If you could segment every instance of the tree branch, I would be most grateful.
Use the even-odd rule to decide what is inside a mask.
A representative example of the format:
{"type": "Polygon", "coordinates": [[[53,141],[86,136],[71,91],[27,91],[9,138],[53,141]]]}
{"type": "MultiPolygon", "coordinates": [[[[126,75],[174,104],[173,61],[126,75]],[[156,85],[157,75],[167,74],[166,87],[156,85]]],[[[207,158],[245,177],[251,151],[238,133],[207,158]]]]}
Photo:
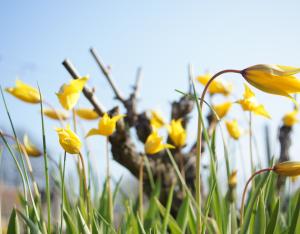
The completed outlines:
{"type": "MultiPolygon", "coordinates": [[[[104,106],[101,104],[95,96],[92,90],[86,86],[83,88],[83,92],[85,96],[90,102],[94,108],[95,111],[101,116],[104,114],[105,110],[104,106]]],[[[71,62],[70,60],[66,59],[62,62],[63,65],[70,74],[71,75],[73,79],[77,79],[81,77],[79,73],[71,62]]]]}
{"type": "Polygon", "coordinates": [[[91,48],[90,51],[97,64],[106,78],[114,92],[117,99],[124,103],[125,99],[118,88],[117,87],[112,78],[109,71],[108,70],[104,64],[102,60],[94,48],[91,48]]]}

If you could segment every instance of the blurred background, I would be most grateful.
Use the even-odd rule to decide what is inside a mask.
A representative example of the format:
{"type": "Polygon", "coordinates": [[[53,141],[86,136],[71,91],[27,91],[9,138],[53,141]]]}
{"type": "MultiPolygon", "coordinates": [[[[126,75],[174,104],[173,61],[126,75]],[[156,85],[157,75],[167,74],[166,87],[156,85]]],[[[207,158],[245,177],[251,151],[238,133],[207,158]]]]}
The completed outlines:
{"type": "MultiPolygon", "coordinates": [[[[89,86],[95,87],[98,98],[109,109],[120,103],[113,99],[113,92],[88,51],[91,46],[97,49],[106,64],[110,66],[115,82],[126,96],[131,92],[138,66],[142,67],[143,77],[140,95],[139,110],[152,109],[159,110],[168,121],[170,114],[170,102],[181,97],[174,89],[188,91],[188,64],[192,64],[195,77],[208,71],[213,73],[226,68],[241,69],[258,63],[279,64],[300,66],[300,26],[299,1],[176,1],[54,1],[42,2],[29,0],[20,2],[8,1],[0,2],[0,83],[2,88],[14,86],[17,77],[34,86],[38,83],[45,98],[54,106],[60,107],[55,94],[63,83],[68,82],[71,78],[61,63],[66,57],[71,60],[82,75],[90,74],[89,86]]],[[[278,155],[277,131],[284,113],[293,109],[293,103],[286,98],[265,94],[253,88],[257,94],[258,100],[263,104],[272,116],[272,121],[259,117],[254,118],[255,133],[258,149],[257,158],[265,154],[264,141],[264,131],[266,124],[270,127],[272,155],[278,155]]],[[[15,125],[21,135],[26,132],[37,145],[42,146],[40,114],[38,106],[25,104],[6,94],[7,103],[15,125]]],[[[89,144],[93,150],[91,154],[93,165],[100,179],[104,177],[105,172],[104,153],[104,140],[101,136],[88,139],[89,144]]],[[[46,119],[47,144],[51,156],[58,161],[62,154],[54,128],[59,123],[46,119]]],[[[19,182],[13,163],[5,154],[1,160],[0,175],[1,180],[13,185],[19,182]]],[[[234,101],[242,96],[244,79],[235,74],[223,76],[227,80],[234,83],[234,101]]],[[[250,168],[241,167],[240,161],[249,162],[248,148],[243,155],[232,149],[232,166],[249,172],[250,168]]],[[[111,164],[113,177],[117,179],[124,175],[124,181],[133,180],[129,172],[113,160],[111,164]]],[[[2,100],[0,106],[0,128],[11,133],[2,100]]],[[[195,115],[188,128],[189,143],[193,144],[196,134],[196,120],[195,115]]],[[[43,159],[34,159],[34,172],[40,175],[43,182],[43,159]]],[[[300,145],[294,140],[291,150],[291,159],[299,159],[300,145]]],[[[229,116],[233,117],[242,113],[240,106],[234,105],[229,116]]],[[[79,102],[79,107],[91,107],[82,95],[79,102]]],[[[68,174],[72,174],[73,160],[71,155],[68,159],[68,174]]],[[[97,126],[97,121],[83,125],[84,130],[97,126]]],[[[300,134],[298,125],[293,130],[294,139],[299,139],[300,134]]],[[[247,147],[248,137],[241,138],[241,146],[247,147]]],[[[241,119],[242,126],[247,129],[247,121],[241,119]]],[[[197,83],[197,89],[200,93],[203,87],[197,83]]],[[[264,162],[265,157],[261,157],[262,165],[264,162]]],[[[221,174],[224,167],[221,163],[221,174]]],[[[222,152],[222,146],[217,149],[222,152]]]]}

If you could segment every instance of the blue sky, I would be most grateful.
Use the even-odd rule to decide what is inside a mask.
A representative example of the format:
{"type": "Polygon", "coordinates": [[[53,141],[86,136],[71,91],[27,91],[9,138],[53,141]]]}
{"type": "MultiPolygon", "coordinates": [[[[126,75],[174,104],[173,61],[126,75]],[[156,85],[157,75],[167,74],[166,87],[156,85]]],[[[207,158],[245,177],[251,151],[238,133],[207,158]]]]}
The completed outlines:
{"type": "MultiPolygon", "coordinates": [[[[227,68],[242,68],[259,63],[272,63],[299,66],[300,56],[300,26],[299,1],[253,1],[83,1],[1,1],[0,6],[0,84],[4,87],[13,86],[17,75],[26,82],[35,85],[38,81],[44,95],[54,105],[59,106],[55,94],[62,83],[66,82],[71,78],[60,63],[67,57],[71,59],[82,75],[89,74],[91,78],[89,82],[89,86],[95,86],[100,100],[108,109],[119,103],[112,100],[113,94],[89,53],[88,49],[92,46],[96,48],[107,64],[111,65],[114,79],[123,93],[128,94],[135,77],[137,67],[142,65],[144,78],[142,85],[140,109],[153,108],[162,110],[165,116],[169,116],[169,102],[180,96],[173,89],[187,89],[187,63],[193,63],[195,75],[208,70],[214,72],[227,68]]],[[[7,100],[16,126],[27,129],[39,143],[40,125],[37,106],[24,104],[7,95],[7,100]]],[[[276,132],[283,112],[292,109],[292,103],[285,98],[267,95],[256,90],[259,100],[264,104],[274,118],[271,122],[274,150],[276,150],[276,132]]],[[[47,119],[48,144],[52,148],[57,147],[57,140],[52,126],[57,124],[47,119]]],[[[235,75],[227,75],[228,80],[234,82],[236,96],[242,96],[243,79],[235,75]]],[[[260,131],[266,121],[259,117],[255,121],[258,140],[262,138],[260,131]]],[[[101,157],[103,138],[89,140],[94,145],[101,157]]],[[[2,126],[8,123],[4,111],[2,102],[0,102],[0,122],[2,126]]],[[[196,135],[191,125],[189,134],[190,140],[196,135]]],[[[89,104],[82,97],[79,104],[83,106],[89,104]]],[[[236,105],[232,113],[240,113],[240,108],[236,105]]],[[[294,132],[295,137],[299,137],[299,125],[294,132]]],[[[298,152],[300,146],[293,145],[293,152],[298,152]]],[[[113,167],[119,169],[118,165],[113,162],[113,167]]],[[[294,153],[293,158],[300,158],[294,153]]]]}

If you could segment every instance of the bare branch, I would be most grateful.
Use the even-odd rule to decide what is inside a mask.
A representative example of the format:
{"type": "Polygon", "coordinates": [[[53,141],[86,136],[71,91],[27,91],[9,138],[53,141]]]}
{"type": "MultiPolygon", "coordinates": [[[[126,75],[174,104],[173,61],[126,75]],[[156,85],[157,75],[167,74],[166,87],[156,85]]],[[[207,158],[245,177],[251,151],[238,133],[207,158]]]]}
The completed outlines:
{"type": "Polygon", "coordinates": [[[193,68],[192,64],[189,64],[188,67],[188,85],[189,83],[188,88],[188,92],[191,93],[192,93],[192,84],[191,80],[192,82],[194,78],[193,68]]]}
{"type": "Polygon", "coordinates": [[[135,85],[133,87],[133,97],[136,98],[137,98],[137,97],[139,94],[140,87],[141,81],[143,77],[142,76],[142,69],[140,66],[137,70],[135,85]]]}
{"type": "Polygon", "coordinates": [[[108,70],[104,64],[102,60],[94,48],[91,48],[90,51],[93,57],[104,75],[112,88],[114,92],[117,99],[124,103],[125,99],[118,88],[117,87],[112,78],[109,71],[108,70]]]}
{"type": "MultiPolygon", "coordinates": [[[[104,114],[105,110],[104,106],[101,104],[95,96],[91,89],[86,86],[83,88],[83,92],[85,96],[90,102],[93,106],[95,111],[101,116],[104,114]]],[[[71,75],[73,79],[77,79],[81,77],[79,73],[71,62],[70,60],[66,59],[62,62],[63,65],[70,74],[71,75]]]]}

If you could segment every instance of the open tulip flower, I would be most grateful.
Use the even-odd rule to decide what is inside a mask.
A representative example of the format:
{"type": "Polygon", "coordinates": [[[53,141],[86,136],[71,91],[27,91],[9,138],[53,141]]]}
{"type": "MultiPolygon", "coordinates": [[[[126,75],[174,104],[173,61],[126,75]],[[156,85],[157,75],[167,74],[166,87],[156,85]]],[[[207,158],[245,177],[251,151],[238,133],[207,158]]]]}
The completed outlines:
{"type": "Polygon", "coordinates": [[[117,121],[118,121],[126,115],[117,115],[111,118],[111,116],[110,118],[106,112],[100,120],[99,119],[98,129],[94,128],[89,131],[86,137],[88,137],[94,135],[99,135],[108,136],[112,135],[116,128],[116,125],[117,121]]]}
{"type": "Polygon", "coordinates": [[[88,77],[83,77],[75,80],[71,80],[69,84],[66,84],[62,85],[58,93],[57,94],[59,101],[63,107],[67,110],[71,110],[76,104],[85,85],[88,80],[88,77]]]}
{"type": "Polygon", "coordinates": [[[212,106],[214,111],[215,111],[219,118],[221,119],[226,116],[230,109],[232,105],[232,102],[228,101],[217,105],[214,105],[212,106]]]}
{"type": "Polygon", "coordinates": [[[179,120],[172,120],[170,125],[167,126],[168,132],[171,139],[175,146],[181,148],[179,147],[183,147],[185,145],[187,136],[186,130],[183,128],[182,123],[182,119],[177,119],[179,120]]]}
{"type": "Polygon", "coordinates": [[[76,114],[76,115],[85,120],[95,120],[99,118],[99,116],[97,112],[92,109],[84,108],[79,108],[75,110],[76,114]]]}
{"type": "Polygon", "coordinates": [[[23,143],[24,147],[25,150],[28,155],[33,157],[37,157],[42,155],[41,151],[34,145],[31,143],[27,135],[24,135],[23,139],[23,143]]]}
{"type": "Polygon", "coordinates": [[[69,117],[68,113],[65,112],[60,110],[48,109],[44,109],[43,112],[44,115],[52,119],[57,120],[67,120],[69,117]]]}
{"type": "Polygon", "coordinates": [[[67,153],[72,154],[79,154],[82,144],[78,136],[71,130],[69,125],[65,128],[56,128],[56,132],[57,132],[59,137],[59,141],[61,146],[67,153]]]}
{"type": "Polygon", "coordinates": [[[155,111],[151,111],[151,115],[150,122],[151,126],[155,127],[157,129],[161,128],[165,125],[165,121],[159,112],[155,111]]]}
{"type": "Polygon", "coordinates": [[[285,126],[286,126],[290,127],[299,122],[299,119],[297,117],[298,113],[298,109],[293,111],[292,111],[285,114],[282,120],[285,126]]]}
{"type": "Polygon", "coordinates": [[[231,121],[226,121],[226,127],[229,134],[233,139],[238,140],[240,137],[242,133],[242,131],[238,124],[237,120],[233,120],[231,121]]]}
{"type": "Polygon", "coordinates": [[[168,144],[164,144],[163,142],[163,138],[160,136],[159,136],[157,131],[155,129],[147,138],[146,142],[145,143],[144,147],[146,154],[155,154],[165,149],[166,148],[176,148],[172,145],[168,144]]]}
{"type": "Polygon", "coordinates": [[[260,65],[255,65],[247,68],[241,71],[242,76],[252,85],[261,90],[268,93],[284,96],[286,96],[294,100],[290,94],[296,93],[300,93],[300,81],[294,75],[300,72],[300,68],[291,67],[289,66],[276,65],[272,65],[258,64],[260,65]]]}
{"type": "Polygon", "coordinates": [[[16,80],[16,86],[14,87],[6,88],[5,90],[17,98],[25,102],[35,104],[40,102],[40,98],[39,91],[35,88],[31,86],[26,84],[20,80],[16,80]]]}
{"type": "Polygon", "coordinates": [[[259,104],[252,90],[245,84],[245,91],[243,97],[243,99],[237,101],[237,103],[239,103],[243,109],[245,111],[249,111],[255,113],[255,114],[263,116],[267,118],[271,118],[268,112],[267,112],[262,104],[259,104]]]}
{"type": "MultiPolygon", "coordinates": [[[[226,96],[228,96],[232,91],[232,85],[225,82],[226,81],[221,81],[219,78],[219,80],[215,80],[211,83],[209,87],[208,92],[213,95],[214,94],[222,94],[226,96]]],[[[202,85],[206,85],[211,78],[212,76],[210,73],[206,73],[206,74],[198,76],[197,79],[202,85]]]]}

